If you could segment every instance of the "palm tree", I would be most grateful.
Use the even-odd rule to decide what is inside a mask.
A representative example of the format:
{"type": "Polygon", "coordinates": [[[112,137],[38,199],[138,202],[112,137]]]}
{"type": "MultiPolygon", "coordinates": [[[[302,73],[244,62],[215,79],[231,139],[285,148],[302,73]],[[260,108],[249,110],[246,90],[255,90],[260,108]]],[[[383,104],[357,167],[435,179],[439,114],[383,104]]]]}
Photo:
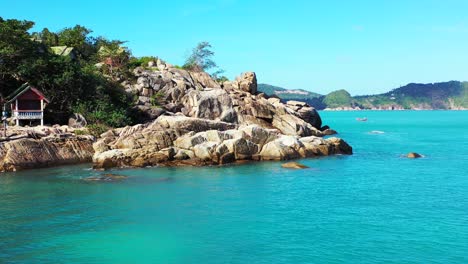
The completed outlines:
{"type": "Polygon", "coordinates": [[[110,74],[112,75],[113,73],[114,67],[119,68],[127,61],[129,57],[129,53],[127,49],[124,47],[120,46],[121,42],[118,42],[114,41],[100,47],[98,51],[98,54],[100,59],[104,64],[109,65],[110,74]]]}

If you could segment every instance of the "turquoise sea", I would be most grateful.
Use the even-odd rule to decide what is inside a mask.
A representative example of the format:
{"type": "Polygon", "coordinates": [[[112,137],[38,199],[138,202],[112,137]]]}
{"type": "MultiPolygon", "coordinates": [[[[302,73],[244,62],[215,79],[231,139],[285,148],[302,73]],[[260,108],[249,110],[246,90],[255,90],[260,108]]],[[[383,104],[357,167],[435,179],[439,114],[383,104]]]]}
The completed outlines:
{"type": "Polygon", "coordinates": [[[354,147],[354,155],[299,160],[312,168],[304,170],[291,170],[280,168],[281,162],[251,163],[244,165],[198,168],[151,168],[113,171],[130,177],[125,182],[85,183],[82,178],[102,173],[89,170],[89,165],[72,166],[4,174],[0,176],[0,263],[468,263],[468,111],[412,111],[370,112],[321,112],[322,119],[354,147]],[[406,159],[401,156],[410,151],[421,153],[425,158],[414,160],[406,159]],[[368,117],[368,122],[357,122],[355,117],[368,117]],[[385,133],[370,133],[378,130],[385,133]]]}

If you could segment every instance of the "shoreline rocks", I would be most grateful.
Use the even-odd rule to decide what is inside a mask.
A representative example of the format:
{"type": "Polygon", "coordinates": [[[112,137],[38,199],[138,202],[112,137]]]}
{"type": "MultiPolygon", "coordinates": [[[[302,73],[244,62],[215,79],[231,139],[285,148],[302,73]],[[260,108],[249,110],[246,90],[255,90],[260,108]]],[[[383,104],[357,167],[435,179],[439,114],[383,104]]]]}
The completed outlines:
{"type": "Polygon", "coordinates": [[[41,168],[62,165],[83,163],[92,161],[93,150],[92,145],[95,139],[91,136],[69,136],[65,137],[51,136],[40,138],[41,139],[23,138],[0,143],[0,172],[10,172],[28,169],[41,168]]]}
{"type": "Polygon", "coordinates": [[[115,167],[140,167],[161,165],[170,166],[190,165],[194,166],[215,165],[221,165],[240,161],[287,160],[308,157],[338,154],[352,154],[352,148],[343,140],[336,138],[324,139],[316,136],[302,137],[282,134],[279,130],[266,128],[256,125],[240,126],[220,121],[208,121],[203,119],[180,116],[161,116],[150,124],[134,126],[107,132],[93,145],[95,152],[93,159],[94,169],[107,169],[115,167]]]}

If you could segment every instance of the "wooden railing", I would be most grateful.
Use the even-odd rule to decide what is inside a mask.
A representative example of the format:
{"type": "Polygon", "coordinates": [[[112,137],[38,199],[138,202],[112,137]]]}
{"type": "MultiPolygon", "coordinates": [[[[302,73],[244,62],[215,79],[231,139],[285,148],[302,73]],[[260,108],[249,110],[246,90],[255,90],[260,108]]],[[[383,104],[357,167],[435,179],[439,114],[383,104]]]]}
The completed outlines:
{"type": "Polygon", "coordinates": [[[14,110],[13,112],[13,116],[15,119],[22,120],[38,119],[42,119],[43,117],[43,112],[40,110],[17,110],[19,111],[14,110]]]}

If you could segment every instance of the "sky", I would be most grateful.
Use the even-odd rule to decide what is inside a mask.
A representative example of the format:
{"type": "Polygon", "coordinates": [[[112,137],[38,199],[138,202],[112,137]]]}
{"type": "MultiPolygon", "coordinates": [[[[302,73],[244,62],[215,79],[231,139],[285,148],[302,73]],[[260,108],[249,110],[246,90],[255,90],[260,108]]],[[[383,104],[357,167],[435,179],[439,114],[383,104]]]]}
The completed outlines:
{"type": "Polygon", "coordinates": [[[215,53],[214,60],[230,79],[246,71],[256,71],[258,83],[266,83],[292,89],[303,89],[323,94],[340,89],[345,89],[353,95],[382,93],[409,83],[429,83],[455,80],[468,81],[468,0],[320,0],[297,1],[213,0],[135,0],[131,1],[89,0],[72,1],[0,0],[0,16],[6,19],[12,18],[35,21],[34,32],[46,27],[54,32],[77,24],[93,29],[94,35],[127,41],[127,45],[135,56],[158,56],[173,64],[182,65],[193,47],[200,41],[209,41],[215,53]]]}

